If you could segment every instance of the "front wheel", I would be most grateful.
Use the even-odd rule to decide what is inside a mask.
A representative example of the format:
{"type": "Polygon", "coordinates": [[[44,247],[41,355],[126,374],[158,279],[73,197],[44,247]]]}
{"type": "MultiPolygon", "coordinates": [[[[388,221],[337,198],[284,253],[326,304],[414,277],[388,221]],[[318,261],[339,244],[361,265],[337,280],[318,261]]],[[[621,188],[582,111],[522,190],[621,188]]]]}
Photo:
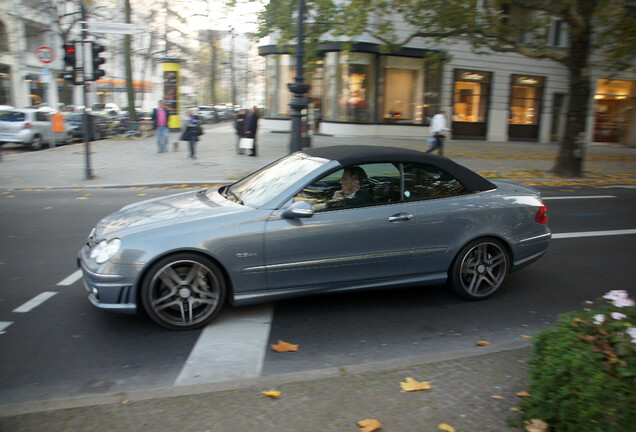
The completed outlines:
{"type": "Polygon", "coordinates": [[[449,277],[450,285],[457,294],[464,298],[471,300],[478,300],[485,299],[493,295],[503,283],[509,268],[509,255],[504,245],[498,240],[489,238],[475,240],[466,245],[460,252],[452,265],[449,277]]]}
{"type": "Polygon", "coordinates": [[[141,288],[141,298],[143,306],[150,318],[163,327],[174,330],[189,330],[201,327],[210,322],[219,312],[224,302],[226,289],[223,275],[216,265],[208,259],[195,254],[179,254],[162,259],[153,265],[144,279],[141,288]]]}

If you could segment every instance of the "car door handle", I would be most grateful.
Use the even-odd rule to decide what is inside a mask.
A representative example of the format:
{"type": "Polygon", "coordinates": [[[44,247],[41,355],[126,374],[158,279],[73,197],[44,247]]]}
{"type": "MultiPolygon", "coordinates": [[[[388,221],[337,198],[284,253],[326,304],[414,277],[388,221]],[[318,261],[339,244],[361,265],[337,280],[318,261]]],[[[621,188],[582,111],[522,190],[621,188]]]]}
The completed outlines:
{"type": "Polygon", "coordinates": [[[390,216],[388,219],[389,222],[395,222],[408,221],[412,219],[414,215],[405,213],[400,213],[390,216]]]}

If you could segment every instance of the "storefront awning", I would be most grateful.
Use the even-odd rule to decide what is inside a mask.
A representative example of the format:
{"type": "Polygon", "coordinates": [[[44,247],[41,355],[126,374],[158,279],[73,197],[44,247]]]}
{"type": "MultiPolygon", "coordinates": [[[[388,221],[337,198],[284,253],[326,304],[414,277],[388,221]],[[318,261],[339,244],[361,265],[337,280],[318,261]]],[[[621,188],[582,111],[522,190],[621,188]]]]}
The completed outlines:
{"type": "MultiPolygon", "coordinates": [[[[122,79],[101,79],[96,81],[97,91],[112,91],[119,92],[126,91],[126,80],[122,79]]],[[[155,85],[153,82],[144,80],[133,80],[133,89],[137,91],[141,91],[148,92],[153,91],[155,85]]]]}

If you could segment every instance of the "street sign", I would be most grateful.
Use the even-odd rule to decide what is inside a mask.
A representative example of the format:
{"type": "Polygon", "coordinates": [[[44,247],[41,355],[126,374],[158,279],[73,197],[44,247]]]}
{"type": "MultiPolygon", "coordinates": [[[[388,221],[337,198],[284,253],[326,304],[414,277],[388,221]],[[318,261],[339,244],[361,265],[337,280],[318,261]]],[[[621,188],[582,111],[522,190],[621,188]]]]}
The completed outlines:
{"type": "Polygon", "coordinates": [[[136,33],[137,29],[135,24],[126,23],[104,22],[89,22],[88,25],[89,32],[96,33],[123,34],[132,34],[136,33]]]}
{"type": "Polygon", "coordinates": [[[52,48],[44,46],[40,47],[38,47],[35,51],[35,56],[41,61],[46,64],[51,63],[55,58],[55,54],[52,48]]]}

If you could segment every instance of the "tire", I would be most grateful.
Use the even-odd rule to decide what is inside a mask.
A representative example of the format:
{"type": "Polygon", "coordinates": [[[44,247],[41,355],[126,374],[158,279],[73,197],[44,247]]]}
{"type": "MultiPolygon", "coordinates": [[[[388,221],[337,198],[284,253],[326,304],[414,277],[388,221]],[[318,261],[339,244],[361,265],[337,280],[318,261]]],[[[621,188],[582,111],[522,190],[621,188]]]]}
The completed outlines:
{"type": "Polygon", "coordinates": [[[64,143],[65,145],[69,145],[73,143],[73,138],[74,140],[72,133],[70,133],[65,136],[64,143]]]}
{"type": "Polygon", "coordinates": [[[450,287],[460,296],[469,300],[482,300],[494,295],[502,285],[508,273],[510,265],[510,259],[506,248],[501,241],[493,238],[481,238],[468,243],[460,252],[455,259],[451,268],[449,279],[450,287]]]}
{"type": "Polygon", "coordinates": [[[206,325],[218,314],[224,304],[226,291],[225,279],[217,266],[208,259],[198,255],[189,253],[183,253],[166,257],[157,262],[150,268],[141,285],[141,300],[144,309],[151,319],[163,327],[173,330],[189,330],[198,328],[206,325]]]}
{"type": "Polygon", "coordinates": [[[35,151],[39,150],[41,149],[43,144],[40,135],[35,135],[32,140],[30,144],[30,150],[35,151]]]}

